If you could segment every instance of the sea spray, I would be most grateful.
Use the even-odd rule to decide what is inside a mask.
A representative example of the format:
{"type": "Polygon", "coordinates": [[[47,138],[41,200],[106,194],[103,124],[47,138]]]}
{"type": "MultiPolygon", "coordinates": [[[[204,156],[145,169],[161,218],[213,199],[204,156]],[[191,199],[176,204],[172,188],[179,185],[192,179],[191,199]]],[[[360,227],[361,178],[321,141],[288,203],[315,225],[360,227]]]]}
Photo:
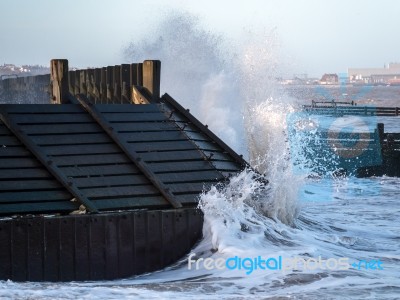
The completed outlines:
{"type": "Polygon", "coordinates": [[[243,135],[242,100],[240,94],[239,79],[233,67],[233,52],[223,50],[224,39],[219,35],[203,29],[200,20],[192,14],[174,11],[148,32],[146,32],[143,38],[132,42],[124,48],[125,59],[129,62],[134,61],[142,61],[146,59],[158,59],[162,61],[161,92],[167,92],[186,108],[190,109],[191,113],[198,118],[236,151],[246,156],[246,146],[243,142],[243,135]]]}

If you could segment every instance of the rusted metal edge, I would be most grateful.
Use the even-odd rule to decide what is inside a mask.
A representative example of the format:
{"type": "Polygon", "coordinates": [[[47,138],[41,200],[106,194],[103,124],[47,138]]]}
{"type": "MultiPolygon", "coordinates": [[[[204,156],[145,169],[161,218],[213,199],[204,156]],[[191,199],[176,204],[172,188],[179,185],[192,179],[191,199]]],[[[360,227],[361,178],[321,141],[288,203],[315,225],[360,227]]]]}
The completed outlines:
{"type": "Polygon", "coordinates": [[[19,129],[18,124],[13,121],[9,116],[7,111],[3,107],[0,110],[0,119],[4,124],[34,156],[38,159],[45,168],[54,176],[56,180],[64,186],[76,199],[78,201],[86,207],[88,211],[94,213],[98,213],[98,210],[94,204],[85,196],[84,196],[74,184],[72,180],[63,175],[58,168],[48,156],[34,143],[32,141],[27,134],[25,134],[23,130],[19,129]]]}
{"type": "Polygon", "coordinates": [[[248,162],[243,159],[243,157],[239,155],[218,137],[210,130],[198,120],[183,107],[175,100],[169,95],[166,92],[161,98],[161,100],[166,102],[171,105],[174,109],[180,113],[186,118],[204,134],[212,140],[232,157],[235,161],[237,163],[243,168],[248,167],[246,168],[253,169],[248,162]]]}
{"type": "MultiPolygon", "coordinates": [[[[149,169],[147,165],[135,151],[124,141],[120,139],[118,135],[114,130],[111,125],[87,98],[83,95],[76,95],[76,99],[79,103],[91,116],[103,129],[108,135],[121,149],[127,156],[151,182],[174,208],[181,208],[182,204],[174,198],[175,197],[167,186],[157,178],[155,174],[149,169]]],[[[74,103],[74,100],[70,101],[74,103]]]]}

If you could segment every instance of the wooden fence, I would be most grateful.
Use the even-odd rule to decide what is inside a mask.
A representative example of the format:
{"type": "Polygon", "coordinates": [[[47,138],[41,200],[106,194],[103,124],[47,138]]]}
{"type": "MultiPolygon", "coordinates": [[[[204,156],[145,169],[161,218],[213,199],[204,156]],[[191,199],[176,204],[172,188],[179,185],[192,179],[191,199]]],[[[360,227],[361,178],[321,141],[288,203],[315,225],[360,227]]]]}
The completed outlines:
{"type": "Polygon", "coordinates": [[[82,94],[94,103],[132,103],[134,100],[134,96],[158,99],[160,96],[160,80],[161,62],[156,60],[147,60],[141,63],[124,64],[99,68],[93,68],[78,70],[68,70],[68,60],[51,60],[51,74],[27,77],[9,78],[0,81],[0,103],[36,104],[57,103],[62,103],[62,95],[55,96],[57,88],[63,87],[63,93],[70,93],[73,95],[82,94]]]}
{"type": "Polygon", "coordinates": [[[400,107],[384,107],[362,106],[346,106],[326,105],[322,106],[308,105],[304,105],[303,110],[314,114],[331,115],[339,116],[348,115],[373,116],[400,116],[400,107]]]}

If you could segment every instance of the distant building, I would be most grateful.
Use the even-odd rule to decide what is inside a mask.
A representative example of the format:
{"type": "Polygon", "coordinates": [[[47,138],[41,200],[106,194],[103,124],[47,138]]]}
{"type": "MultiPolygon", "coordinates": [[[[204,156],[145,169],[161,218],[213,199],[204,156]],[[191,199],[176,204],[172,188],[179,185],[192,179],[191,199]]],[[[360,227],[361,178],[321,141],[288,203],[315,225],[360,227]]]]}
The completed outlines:
{"type": "Polygon", "coordinates": [[[37,65],[29,65],[17,66],[13,64],[2,64],[4,65],[0,65],[0,76],[10,76],[14,75],[19,76],[31,76],[35,75],[48,74],[50,71],[48,67],[41,66],[37,65]]]}
{"type": "Polygon", "coordinates": [[[325,85],[334,84],[338,84],[339,80],[339,79],[337,74],[324,74],[321,79],[320,82],[320,84],[327,84],[325,85]]]}
{"type": "Polygon", "coordinates": [[[397,82],[400,78],[400,63],[391,63],[381,68],[349,68],[348,73],[349,79],[351,83],[377,84],[389,84],[392,82],[397,82]]]}

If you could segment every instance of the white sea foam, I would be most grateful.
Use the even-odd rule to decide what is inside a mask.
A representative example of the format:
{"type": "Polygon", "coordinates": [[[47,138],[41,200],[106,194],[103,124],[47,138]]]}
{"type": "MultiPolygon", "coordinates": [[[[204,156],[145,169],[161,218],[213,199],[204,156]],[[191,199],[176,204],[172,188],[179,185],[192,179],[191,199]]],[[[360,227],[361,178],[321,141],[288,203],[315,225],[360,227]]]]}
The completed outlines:
{"type": "Polygon", "coordinates": [[[200,207],[204,213],[203,240],[192,250],[200,258],[228,258],[236,255],[250,257],[313,257],[334,258],[347,257],[352,261],[363,259],[382,259],[384,270],[310,271],[257,271],[247,276],[242,270],[188,270],[187,257],[165,270],[124,280],[75,283],[28,283],[0,282],[0,297],[7,299],[91,299],[95,298],[108,299],[190,299],[194,298],[209,299],[240,299],[278,297],[313,299],[346,299],[363,298],[396,299],[400,293],[399,273],[400,261],[400,232],[399,179],[386,177],[365,179],[349,178],[326,178],[306,179],[305,173],[293,172],[291,147],[288,137],[287,114],[296,111],[297,101],[277,91],[272,81],[279,67],[279,61],[275,31],[259,35],[248,35],[239,48],[224,52],[227,42],[217,35],[203,30],[198,22],[190,16],[175,13],[163,21],[151,36],[133,45],[127,50],[130,62],[150,58],[161,59],[163,64],[163,88],[192,111],[238,151],[244,152],[252,163],[270,182],[266,186],[253,171],[247,170],[232,178],[228,184],[216,187],[201,195],[200,207]]]}

